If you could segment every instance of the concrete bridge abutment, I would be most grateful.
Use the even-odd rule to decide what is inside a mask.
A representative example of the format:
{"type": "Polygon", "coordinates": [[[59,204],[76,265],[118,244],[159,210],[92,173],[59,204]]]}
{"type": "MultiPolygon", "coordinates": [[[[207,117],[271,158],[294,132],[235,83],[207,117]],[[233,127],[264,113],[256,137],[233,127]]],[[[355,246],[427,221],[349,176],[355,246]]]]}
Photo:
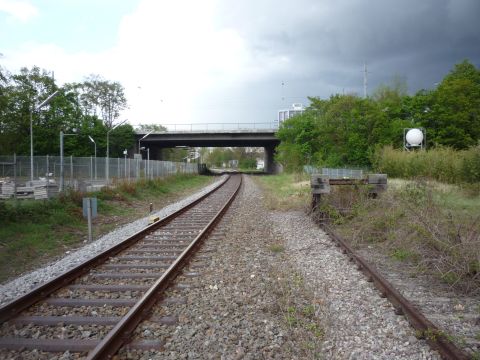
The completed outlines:
{"type": "Polygon", "coordinates": [[[267,146],[269,147],[264,147],[264,171],[267,173],[271,174],[275,174],[281,172],[281,166],[277,163],[275,162],[274,158],[276,151],[276,146],[267,146]]]}

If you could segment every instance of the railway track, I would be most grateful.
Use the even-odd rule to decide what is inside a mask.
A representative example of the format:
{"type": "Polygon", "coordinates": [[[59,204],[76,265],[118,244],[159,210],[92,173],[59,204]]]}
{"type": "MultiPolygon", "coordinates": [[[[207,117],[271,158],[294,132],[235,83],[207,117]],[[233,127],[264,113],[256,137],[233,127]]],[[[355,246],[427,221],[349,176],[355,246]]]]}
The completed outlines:
{"type": "Polygon", "coordinates": [[[442,358],[448,360],[466,360],[472,358],[472,356],[456,345],[451,336],[433,323],[408,299],[383,275],[360,255],[344,240],[339,236],[327,224],[321,224],[324,230],[347,257],[356,264],[358,270],[362,272],[373,285],[378,289],[381,297],[388,299],[395,309],[396,315],[403,315],[417,332],[417,337],[426,340],[431,347],[439,352],[442,358]]]}
{"type": "Polygon", "coordinates": [[[130,337],[140,322],[146,319],[163,324],[175,323],[175,319],[168,315],[150,318],[150,309],[158,302],[171,303],[182,302],[181,298],[169,298],[164,295],[174,279],[181,275],[185,277],[195,277],[202,264],[188,264],[205,239],[209,236],[235,197],[241,185],[241,175],[230,177],[217,188],[191,204],[141,231],[117,245],[56,278],[14,301],[0,308],[0,358],[22,358],[21,352],[26,352],[32,355],[48,352],[61,353],[67,352],[75,353],[75,358],[106,359],[113,357],[121,347],[127,344],[132,349],[162,349],[162,339],[138,341],[130,341],[130,337]]]}

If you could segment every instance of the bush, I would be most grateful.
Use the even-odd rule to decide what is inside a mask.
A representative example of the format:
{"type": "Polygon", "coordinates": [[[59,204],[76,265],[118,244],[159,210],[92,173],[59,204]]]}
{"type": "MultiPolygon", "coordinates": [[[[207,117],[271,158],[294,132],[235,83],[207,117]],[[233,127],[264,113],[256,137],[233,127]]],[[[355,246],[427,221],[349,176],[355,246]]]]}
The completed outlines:
{"type": "Polygon", "coordinates": [[[242,158],[239,163],[239,167],[245,169],[256,169],[257,163],[256,159],[246,158],[242,158]]]}
{"type": "Polygon", "coordinates": [[[137,192],[137,185],[133,182],[125,181],[123,181],[117,186],[120,191],[126,193],[130,195],[135,195],[137,192]]]}
{"type": "Polygon", "coordinates": [[[72,209],[79,208],[70,201],[65,204],[65,200],[55,199],[51,199],[43,201],[33,200],[12,201],[0,202],[0,223],[6,224],[7,223],[19,223],[23,222],[36,223],[44,222],[47,218],[53,215],[60,215],[63,209],[72,209]]]}
{"type": "Polygon", "coordinates": [[[124,195],[118,190],[111,187],[103,187],[97,194],[97,198],[101,200],[112,200],[125,201],[126,199],[124,195]]]}
{"type": "Polygon", "coordinates": [[[480,182],[480,145],[475,147],[474,147],[469,150],[465,152],[465,156],[461,168],[461,174],[464,181],[472,184],[480,182]]]}
{"type": "Polygon", "coordinates": [[[70,203],[75,205],[76,206],[82,207],[83,205],[83,197],[85,197],[85,193],[79,191],[71,190],[73,189],[68,189],[64,192],[60,193],[58,198],[60,202],[64,204],[68,204],[70,203]]]}
{"type": "Polygon", "coordinates": [[[396,150],[389,146],[378,150],[373,157],[374,169],[379,172],[388,174],[389,177],[409,179],[413,179],[421,177],[452,184],[471,183],[475,183],[480,182],[480,146],[474,147],[467,150],[457,151],[450,148],[441,147],[426,151],[416,151],[408,152],[401,150],[396,150]]]}

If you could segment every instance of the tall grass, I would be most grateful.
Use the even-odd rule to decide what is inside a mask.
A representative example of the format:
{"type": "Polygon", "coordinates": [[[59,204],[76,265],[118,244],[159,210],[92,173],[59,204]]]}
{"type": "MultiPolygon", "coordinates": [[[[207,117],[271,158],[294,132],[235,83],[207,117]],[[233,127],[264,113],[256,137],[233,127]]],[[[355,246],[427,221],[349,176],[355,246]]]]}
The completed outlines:
{"type": "MultiPolygon", "coordinates": [[[[86,224],[82,214],[82,200],[87,194],[78,191],[66,191],[57,198],[42,201],[28,200],[14,200],[0,201],[0,283],[15,275],[32,268],[53,257],[61,254],[65,251],[82,243],[86,236],[86,224]]],[[[154,203],[156,209],[162,207],[168,202],[167,198],[172,199],[190,192],[212,181],[210,177],[182,174],[163,179],[146,180],[135,182],[126,182],[116,183],[114,187],[107,187],[98,192],[87,195],[98,198],[98,216],[94,221],[94,236],[102,234],[110,230],[116,225],[128,222],[145,215],[149,203],[154,203]]]]}
{"type": "Polygon", "coordinates": [[[431,179],[446,183],[457,184],[465,183],[470,184],[480,183],[480,145],[463,151],[457,151],[450,148],[437,148],[426,151],[422,151],[408,152],[400,150],[396,150],[391,147],[386,147],[376,152],[373,160],[376,171],[388,174],[389,177],[412,179],[422,177],[431,179]]]}
{"type": "Polygon", "coordinates": [[[334,187],[331,194],[322,197],[322,203],[314,215],[316,219],[328,219],[342,236],[349,240],[353,246],[364,245],[373,246],[398,260],[410,263],[412,274],[429,273],[458,289],[473,294],[480,294],[480,216],[480,198],[463,197],[461,190],[445,192],[436,182],[408,181],[402,185],[390,188],[378,198],[371,199],[352,187],[334,187]],[[339,204],[339,197],[348,200],[339,204]],[[352,193],[349,197],[348,192],[352,193]]]}
{"type": "Polygon", "coordinates": [[[263,198],[262,199],[266,207],[271,210],[284,210],[302,209],[309,203],[310,195],[310,187],[308,175],[303,173],[282,173],[284,174],[260,176],[252,178],[265,190],[263,198]]]}

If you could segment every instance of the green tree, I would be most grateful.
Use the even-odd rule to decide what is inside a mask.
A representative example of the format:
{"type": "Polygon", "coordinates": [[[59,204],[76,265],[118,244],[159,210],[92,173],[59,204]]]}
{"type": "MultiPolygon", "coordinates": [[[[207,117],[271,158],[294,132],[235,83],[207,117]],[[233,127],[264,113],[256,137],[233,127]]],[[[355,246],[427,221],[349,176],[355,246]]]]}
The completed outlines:
{"type": "MultiPolygon", "coordinates": [[[[388,125],[385,112],[381,111],[380,106],[372,99],[363,99],[353,95],[335,95],[330,98],[328,102],[323,102],[319,105],[321,109],[317,124],[319,136],[322,146],[315,156],[316,162],[329,166],[367,166],[371,163],[369,159],[374,150],[375,145],[386,140],[382,138],[386,133],[385,129],[388,125]]],[[[317,108],[317,103],[314,99],[311,106],[317,108]]]]}
{"type": "Polygon", "coordinates": [[[454,69],[445,77],[432,94],[432,105],[428,108],[426,113],[422,120],[422,124],[427,130],[430,140],[435,144],[450,146],[456,149],[464,149],[477,144],[480,138],[480,71],[472,64],[466,60],[455,65],[454,69]]]}
{"type": "Polygon", "coordinates": [[[126,109],[127,105],[127,101],[124,92],[124,88],[120,83],[106,80],[98,75],[91,75],[81,83],[73,83],[68,85],[68,89],[74,92],[78,103],[85,115],[95,116],[101,118],[108,129],[112,128],[115,122],[119,117],[122,110],[126,109]]]}
{"type": "MultiPolygon", "coordinates": [[[[89,82],[81,84],[65,84],[60,90],[48,72],[37,67],[30,68],[22,68],[18,74],[11,74],[0,68],[0,153],[26,155],[30,155],[30,114],[32,114],[34,150],[34,155],[59,154],[59,132],[71,133],[76,129],[78,135],[65,137],[65,154],[77,156],[89,156],[93,154],[93,145],[87,137],[92,136],[97,143],[97,152],[99,156],[106,153],[106,133],[112,123],[118,116],[119,112],[125,104],[122,86],[117,83],[112,83],[105,80],[97,81],[96,88],[89,82]],[[59,94],[46,105],[41,108],[35,110],[36,106],[58,89],[59,94]],[[103,122],[96,113],[103,114],[110,118],[110,122],[103,122]],[[110,94],[106,93],[109,89],[110,94]]],[[[111,138],[111,156],[122,156],[123,149],[131,147],[134,140],[134,133],[131,125],[123,125],[114,130],[114,134],[111,138]]]]}
{"type": "Polygon", "coordinates": [[[317,123],[317,114],[322,111],[313,107],[308,109],[305,113],[298,115],[284,121],[278,130],[277,135],[281,142],[277,149],[276,160],[282,164],[287,171],[300,171],[304,164],[310,163],[312,158],[319,148],[320,142],[319,143],[320,130],[317,123]]]}
{"type": "Polygon", "coordinates": [[[139,124],[137,127],[137,132],[151,132],[149,131],[158,132],[166,132],[167,130],[168,129],[164,126],[159,124],[139,124]]]}
{"type": "Polygon", "coordinates": [[[44,143],[44,139],[42,134],[43,130],[52,126],[52,120],[55,116],[56,111],[63,111],[64,109],[58,107],[57,104],[61,104],[62,93],[54,99],[47,105],[37,110],[36,106],[44,100],[51,94],[58,89],[53,80],[47,72],[37,67],[33,67],[32,69],[22,68],[19,74],[13,74],[8,77],[4,76],[2,91],[0,95],[0,102],[2,105],[0,113],[0,120],[2,131],[2,136],[0,137],[2,152],[7,153],[30,154],[30,113],[32,115],[34,150],[34,154],[39,154],[43,152],[44,143]]]}
{"type": "Polygon", "coordinates": [[[210,153],[208,153],[207,157],[205,160],[206,163],[212,166],[219,167],[221,167],[229,161],[235,159],[234,153],[232,149],[230,148],[226,148],[218,147],[213,149],[210,153]]]}

